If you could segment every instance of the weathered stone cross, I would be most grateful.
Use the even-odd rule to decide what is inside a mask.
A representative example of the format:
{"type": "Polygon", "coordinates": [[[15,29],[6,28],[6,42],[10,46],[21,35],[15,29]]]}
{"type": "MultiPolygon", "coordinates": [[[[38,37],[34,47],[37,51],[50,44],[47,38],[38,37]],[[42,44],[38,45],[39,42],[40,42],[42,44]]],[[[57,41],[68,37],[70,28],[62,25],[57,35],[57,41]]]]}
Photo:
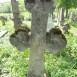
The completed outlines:
{"type": "Polygon", "coordinates": [[[22,49],[23,51],[28,47],[30,47],[30,56],[28,73],[28,77],[44,77],[44,50],[47,49],[51,52],[55,53],[53,52],[58,51],[65,48],[66,46],[66,39],[60,30],[56,28],[52,29],[48,32],[46,34],[47,29],[47,25],[48,15],[49,13],[54,11],[55,7],[54,5],[54,1],[52,0],[25,0],[25,7],[26,7],[28,11],[32,13],[32,19],[31,28],[31,32],[28,28],[22,29],[18,29],[20,30],[15,31],[15,33],[10,36],[10,43],[14,46],[19,50],[21,51],[22,49]]]}
{"type": "MultiPolygon", "coordinates": [[[[45,43],[47,50],[48,48],[50,52],[58,51],[59,50],[65,48],[66,44],[66,40],[64,36],[61,32],[60,30],[55,28],[56,29],[51,29],[49,32],[45,33],[47,29],[47,23],[48,17],[48,13],[53,12],[55,8],[55,4],[54,4],[53,0],[25,0],[25,5],[28,10],[28,11],[32,13],[32,21],[31,32],[30,29],[26,27],[27,28],[21,28],[20,30],[20,28],[14,33],[10,36],[10,41],[12,45],[16,47],[19,51],[23,51],[28,47],[30,47],[31,42],[32,44],[31,39],[31,37],[35,38],[36,35],[39,37],[38,35],[41,35],[41,39],[44,39],[44,43],[45,43]]],[[[17,14],[17,11],[16,12],[17,14]]]]}

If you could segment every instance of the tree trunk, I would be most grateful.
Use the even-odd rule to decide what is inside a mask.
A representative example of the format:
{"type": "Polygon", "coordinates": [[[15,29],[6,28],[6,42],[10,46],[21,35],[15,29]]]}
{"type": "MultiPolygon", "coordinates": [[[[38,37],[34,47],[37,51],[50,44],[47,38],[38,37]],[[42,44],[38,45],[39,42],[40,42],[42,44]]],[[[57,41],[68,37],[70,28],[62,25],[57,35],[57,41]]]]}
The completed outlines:
{"type": "Polygon", "coordinates": [[[68,18],[68,9],[66,9],[66,18],[68,18]]]}
{"type": "Polygon", "coordinates": [[[14,0],[11,0],[12,9],[13,13],[13,15],[14,19],[13,17],[14,25],[15,29],[19,28],[21,26],[22,22],[19,16],[19,10],[18,1],[14,0]]]}
{"type": "Polygon", "coordinates": [[[62,8],[59,9],[58,20],[57,21],[59,26],[62,26],[64,21],[64,9],[62,8]]]}
{"type": "Polygon", "coordinates": [[[70,20],[72,21],[73,19],[73,14],[74,13],[70,12],[69,19],[70,20]]]}
{"type": "Polygon", "coordinates": [[[29,77],[44,77],[44,48],[45,44],[44,46],[46,34],[47,24],[48,14],[42,13],[44,14],[37,12],[39,11],[35,12],[32,14],[32,27],[31,28],[32,32],[31,30],[32,34],[32,38],[31,42],[32,40],[31,45],[30,49],[31,47],[31,49],[29,61],[28,76],[29,77]]]}
{"type": "Polygon", "coordinates": [[[59,19],[60,21],[64,21],[64,9],[62,8],[60,8],[59,13],[59,19]]]}

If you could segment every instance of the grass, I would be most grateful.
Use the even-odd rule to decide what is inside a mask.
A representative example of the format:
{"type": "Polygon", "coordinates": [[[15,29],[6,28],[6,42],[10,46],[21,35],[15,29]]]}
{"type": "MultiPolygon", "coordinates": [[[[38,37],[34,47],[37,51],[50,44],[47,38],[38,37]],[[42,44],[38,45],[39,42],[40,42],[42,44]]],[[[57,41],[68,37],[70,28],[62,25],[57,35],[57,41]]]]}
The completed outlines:
{"type": "Polygon", "coordinates": [[[23,24],[28,26],[30,29],[31,25],[31,21],[23,21],[23,24]]]}
{"type": "Polygon", "coordinates": [[[0,16],[7,16],[12,15],[12,13],[0,13],[0,16]]]}
{"type": "Polygon", "coordinates": [[[28,18],[29,17],[31,17],[31,13],[27,12],[21,12],[21,16],[22,15],[28,18]]]}
{"type": "Polygon", "coordinates": [[[77,32],[77,28],[76,28],[72,26],[71,27],[70,32],[75,33],[73,32],[77,32]]]}

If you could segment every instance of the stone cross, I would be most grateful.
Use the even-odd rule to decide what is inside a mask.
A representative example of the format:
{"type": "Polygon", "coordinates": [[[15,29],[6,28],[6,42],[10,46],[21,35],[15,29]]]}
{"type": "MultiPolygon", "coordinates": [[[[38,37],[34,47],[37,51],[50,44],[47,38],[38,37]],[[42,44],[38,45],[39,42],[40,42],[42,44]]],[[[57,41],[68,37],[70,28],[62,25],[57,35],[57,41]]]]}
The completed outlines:
{"type": "Polygon", "coordinates": [[[48,31],[50,32],[46,32],[47,30],[47,25],[48,15],[49,13],[54,11],[55,7],[54,5],[54,1],[52,0],[25,0],[25,6],[30,13],[32,13],[32,19],[31,28],[31,32],[29,28],[23,28],[16,31],[10,36],[10,43],[14,46],[19,50],[23,50],[23,51],[28,47],[30,47],[30,55],[29,59],[28,74],[27,76],[30,77],[44,77],[44,53],[45,49],[48,49],[49,51],[54,53],[54,52],[65,48],[66,44],[66,39],[62,33],[58,28],[55,28],[48,31]]]}
{"type": "MultiPolygon", "coordinates": [[[[31,38],[33,37],[35,40],[35,36],[36,36],[40,37],[38,35],[39,33],[42,37],[40,38],[45,40],[43,41],[46,41],[44,45],[45,48],[49,50],[49,52],[55,53],[55,52],[65,48],[66,46],[66,39],[59,29],[50,29],[49,32],[45,33],[47,29],[47,25],[48,15],[49,13],[54,11],[55,7],[54,1],[52,0],[25,0],[25,6],[28,10],[28,11],[32,13],[32,17],[31,30],[27,27],[23,28],[25,27],[18,29],[20,30],[15,31],[15,33],[11,34],[10,39],[10,43],[14,46],[20,51],[24,51],[26,48],[30,47],[32,42],[31,38]]],[[[19,13],[19,10],[18,11],[19,13]]]]}

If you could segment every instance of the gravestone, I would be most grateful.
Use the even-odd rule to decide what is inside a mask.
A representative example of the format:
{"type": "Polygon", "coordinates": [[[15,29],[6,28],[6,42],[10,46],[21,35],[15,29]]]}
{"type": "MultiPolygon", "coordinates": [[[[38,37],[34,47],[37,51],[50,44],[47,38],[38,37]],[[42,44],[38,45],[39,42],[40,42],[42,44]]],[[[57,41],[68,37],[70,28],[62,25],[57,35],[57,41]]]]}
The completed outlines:
{"type": "MultiPolygon", "coordinates": [[[[23,51],[28,47],[32,46],[30,45],[33,44],[33,40],[37,38],[36,37],[40,39],[38,40],[43,39],[44,43],[43,47],[44,46],[48,46],[46,47],[45,48],[52,50],[49,52],[59,51],[60,49],[64,49],[66,45],[66,41],[65,37],[62,33],[58,28],[54,29],[53,28],[48,30],[50,31],[48,33],[47,31],[47,24],[49,11],[50,12],[52,11],[53,13],[54,6],[54,2],[52,0],[49,2],[50,1],[46,2],[48,1],[43,2],[39,1],[32,1],[32,2],[28,0],[28,1],[25,2],[25,5],[28,10],[28,11],[32,13],[32,17],[31,30],[30,29],[26,27],[26,28],[20,26],[18,30],[14,31],[16,32],[14,33],[10,36],[10,43],[18,49],[18,50],[23,51]],[[48,42],[47,44],[47,40],[50,40],[49,44],[48,42]],[[48,10],[47,7],[51,7],[51,9],[49,8],[48,10]],[[58,35],[57,32],[60,32],[58,35]],[[16,44],[19,43],[19,45],[16,44]],[[53,41],[54,43],[51,42],[53,41]],[[46,31],[47,33],[45,33],[46,31]],[[55,31],[55,35],[54,33],[55,31]],[[49,5],[50,4],[52,5],[49,5]],[[27,39],[29,40],[26,40],[27,39]],[[56,39],[58,40],[55,40],[56,39]],[[63,41],[60,41],[61,40],[63,41]]],[[[52,22],[52,20],[49,20],[49,22],[52,22]]],[[[52,27],[52,24],[51,25],[52,27]]]]}
{"type": "Polygon", "coordinates": [[[17,48],[17,49],[22,50],[27,48],[28,47],[30,47],[29,65],[28,68],[28,75],[26,76],[31,77],[44,77],[44,53],[45,49],[47,49],[51,51],[49,52],[59,51],[60,49],[64,49],[66,46],[66,42],[67,44],[65,36],[62,34],[61,30],[57,29],[59,28],[54,29],[50,29],[48,33],[47,31],[47,27],[48,15],[49,13],[54,11],[55,7],[54,5],[54,1],[52,0],[25,0],[25,6],[27,10],[31,13],[32,13],[31,32],[27,27],[24,31],[24,29],[19,29],[16,31],[15,32],[15,33],[10,36],[10,40],[11,44],[17,48]],[[25,39],[29,38],[28,39],[28,40],[25,39]],[[27,45],[28,43],[28,46],[27,45]]]}
{"type": "Polygon", "coordinates": [[[29,62],[28,73],[28,77],[44,77],[44,54],[46,39],[45,41],[46,37],[47,24],[48,16],[49,12],[52,12],[53,11],[55,7],[54,8],[54,4],[53,0],[25,0],[25,6],[28,10],[28,11],[32,13],[32,17],[31,32],[31,36],[32,34],[31,40],[30,53],[29,62]]]}
{"type": "Polygon", "coordinates": [[[66,24],[62,26],[62,29],[65,34],[68,33],[69,33],[69,29],[71,28],[69,24],[66,24]]]}

